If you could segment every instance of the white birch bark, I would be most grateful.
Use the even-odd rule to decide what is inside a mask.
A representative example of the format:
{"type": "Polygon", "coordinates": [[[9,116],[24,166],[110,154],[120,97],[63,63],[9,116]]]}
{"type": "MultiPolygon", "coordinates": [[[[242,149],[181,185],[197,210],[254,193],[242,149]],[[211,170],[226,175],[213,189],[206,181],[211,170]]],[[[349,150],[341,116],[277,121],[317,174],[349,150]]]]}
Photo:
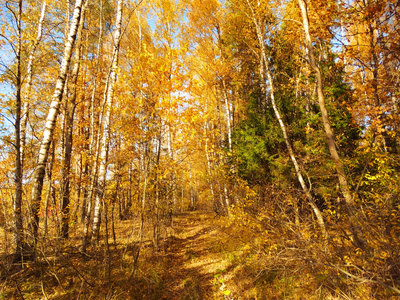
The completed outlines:
{"type": "MultiPolygon", "coordinates": [[[[211,163],[208,144],[209,139],[207,135],[207,133],[209,129],[208,121],[205,121],[204,128],[204,129],[205,151],[207,164],[207,172],[211,195],[213,203],[214,206],[217,207],[215,203],[214,191],[213,182],[212,171],[211,167],[211,163]]],[[[205,111],[207,111],[207,102],[206,105],[205,111]]]]}
{"type": "Polygon", "coordinates": [[[307,186],[301,173],[301,169],[294,154],[293,149],[291,145],[290,139],[287,133],[286,126],[284,123],[277,106],[275,100],[273,81],[271,74],[269,70],[269,62],[266,56],[266,52],[265,45],[261,28],[260,21],[256,17],[255,12],[250,3],[249,0],[247,0],[250,9],[251,9],[253,21],[256,28],[257,35],[259,43],[261,50],[260,56],[262,57],[261,62],[265,65],[260,68],[260,75],[262,82],[263,87],[263,91],[267,98],[266,84],[268,84],[270,98],[273,109],[283,134],[285,142],[287,148],[297,176],[299,182],[303,190],[307,197],[309,204],[314,212],[318,223],[325,238],[327,238],[328,234],[326,228],[321,212],[315,203],[313,198],[308,187],[307,186]],[[264,71],[264,68],[268,78],[265,78],[264,71]]]}
{"type": "Polygon", "coordinates": [[[98,140],[95,135],[96,119],[96,111],[95,98],[98,84],[97,75],[99,71],[101,48],[102,50],[103,26],[103,4],[100,0],[99,32],[97,47],[96,73],[93,77],[93,88],[90,102],[88,106],[88,109],[90,117],[90,127],[87,134],[86,139],[88,141],[87,151],[88,153],[84,169],[86,174],[89,175],[89,186],[84,194],[82,209],[81,220],[84,225],[84,229],[82,249],[85,253],[87,242],[91,217],[93,193],[93,187],[97,182],[97,153],[94,167],[90,159],[93,155],[98,140]]]}
{"type": "Polygon", "coordinates": [[[81,17],[83,0],[76,0],[74,11],[69,33],[66,41],[63,55],[58,77],[56,81],[56,87],[52,99],[46,120],[43,136],[41,141],[37,165],[34,174],[31,201],[31,212],[32,214],[30,222],[31,233],[34,239],[35,245],[38,237],[39,223],[39,215],[41,196],[43,185],[43,180],[45,173],[45,169],[51,141],[55,127],[57,117],[61,101],[68,69],[71,59],[72,52],[75,41],[79,23],[81,17]]]}
{"type": "Polygon", "coordinates": [[[103,134],[100,146],[100,165],[98,179],[98,191],[96,194],[94,209],[93,220],[92,236],[98,237],[100,225],[100,210],[103,196],[104,198],[107,170],[107,160],[109,145],[109,140],[112,110],[113,104],[113,97],[116,80],[116,74],[118,66],[118,58],[122,24],[122,10],[123,0],[119,0],[118,3],[117,10],[116,27],[113,41],[114,45],[111,68],[110,71],[110,77],[106,97],[106,110],[103,121],[103,134]]]}
{"type": "Polygon", "coordinates": [[[48,190],[44,205],[44,214],[43,218],[44,228],[43,227],[44,236],[46,236],[48,232],[48,212],[49,202],[52,196],[54,187],[53,186],[53,180],[52,176],[53,168],[55,157],[55,147],[54,142],[53,140],[52,145],[50,160],[47,173],[48,189],[46,190],[48,190]]]}
{"type": "Polygon", "coordinates": [[[227,129],[228,141],[228,148],[231,153],[232,151],[232,127],[231,112],[230,105],[226,89],[226,85],[225,80],[222,80],[223,86],[223,92],[222,90],[224,100],[225,108],[225,116],[227,129]]]}
{"type": "Polygon", "coordinates": [[[24,93],[25,95],[24,100],[22,104],[21,129],[21,146],[20,144],[21,152],[21,163],[23,167],[25,158],[26,136],[26,132],[27,124],[29,117],[29,111],[30,105],[29,97],[31,97],[32,84],[33,76],[33,62],[37,48],[42,38],[42,32],[43,24],[46,12],[47,3],[46,0],[42,4],[41,14],[38,25],[36,38],[30,50],[27,66],[27,70],[26,85],[24,93]]]}
{"type": "MultiPolygon", "coordinates": [[[[75,50],[75,61],[71,76],[72,92],[71,98],[66,97],[65,132],[65,140],[63,157],[61,187],[61,207],[62,221],[60,233],[63,238],[67,239],[69,235],[70,201],[70,177],[73,141],[73,127],[77,93],[77,82],[79,73],[81,58],[81,44],[82,37],[81,37],[84,21],[84,11],[80,20],[77,35],[77,40],[75,50]]],[[[83,11],[85,10],[88,2],[85,2],[83,11]]]]}

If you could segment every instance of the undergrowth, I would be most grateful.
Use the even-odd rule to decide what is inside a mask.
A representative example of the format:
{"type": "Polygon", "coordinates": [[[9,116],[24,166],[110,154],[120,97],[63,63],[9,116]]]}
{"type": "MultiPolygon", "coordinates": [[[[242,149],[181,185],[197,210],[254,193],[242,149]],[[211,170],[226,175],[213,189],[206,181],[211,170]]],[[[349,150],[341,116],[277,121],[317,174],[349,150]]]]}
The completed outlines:
{"type": "MultiPolygon", "coordinates": [[[[54,237],[41,241],[36,261],[13,265],[11,256],[4,254],[0,262],[0,299],[177,299],[186,300],[219,299],[223,300],[240,299],[366,299],[398,299],[396,291],[398,260],[397,245],[377,227],[364,234],[364,238],[369,241],[369,248],[365,250],[355,248],[342,224],[332,217],[328,227],[330,239],[325,241],[312,219],[300,218],[300,224],[296,225],[291,212],[270,207],[285,202],[284,195],[274,195],[276,201],[253,201],[239,203],[231,210],[229,216],[216,216],[210,213],[194,212],[177,216],[175,224],[160,241],[159,251],[154,251],[150,227],[146,233],[137,265],[133,265],[138,249],[138,243],[134,221],[127,221],[117,228],[117,244],[109,243],[109,253],[102,237],[100,245],[90,247],[85,255],[78,250],[80,232],[78,227],[70,240],[66,242],[54,237]]],[[[392,227],[392,235],[397,234],[392,227]]]]}
{"type": "Polygon", "coordinates": [[[289,203],[290,199],[287,194],[270,190],[267,199],[250,197],[236,204],[230,211],[230,215],[220,222],[224,226],[225,238],[219,241],[218,248],[222,257],[230,261],[230,282],[234,283],[233,294],[238,299],[398,299],[400,292],[398,288],[400,282],[399,261],[399,243],[394,239],[399,236],[399,225],[397,215],[382,208],[377,212],[376,204],[373,211],[364,209],[356,218],[363,229],[363,237],[367,242],[365,249],[356,248],[348,228],[346,213],[337,206],[334,213],[328,209],[324,210],[329,235],[329,239],[325,241],[310,212],[305,206],[300,216],[300,223],[296,224],[294,212],[289,203]],[[384,220],[390,218],[390,232],[386,229],[384,220]]]}

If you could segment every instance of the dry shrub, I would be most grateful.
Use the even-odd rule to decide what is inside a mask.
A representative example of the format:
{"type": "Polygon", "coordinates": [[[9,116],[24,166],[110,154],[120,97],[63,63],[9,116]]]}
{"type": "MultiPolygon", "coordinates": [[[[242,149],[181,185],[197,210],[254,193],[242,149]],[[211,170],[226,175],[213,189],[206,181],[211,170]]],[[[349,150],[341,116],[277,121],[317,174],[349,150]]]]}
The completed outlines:
{"type": "Polygon", "coordinates": [[[395,299],[399,294],[400,279],[399,274],[399,220],[397,211],[374,204],[369,207],[365,204],[355,209],[358,225],[362,228],[363,236],[367,243],[365,250],[357,248],[353,242],[345,209],[336,204],[325,206],[323,212],[330,238],[325,241],[311,211],[299,192],[293,189],[282,191],[278,187],[270,186],[262,191],[253,191],[250,197],[246,197],[231,210],[229,233],[239,239],[242,251],[241,264],[234,271],[234,280],[238,294],[243,295],[242,299],[395,299]],[[296,225],[296,207],[293,201],[299,201],[297,205],[300,224],[296,225]]]}

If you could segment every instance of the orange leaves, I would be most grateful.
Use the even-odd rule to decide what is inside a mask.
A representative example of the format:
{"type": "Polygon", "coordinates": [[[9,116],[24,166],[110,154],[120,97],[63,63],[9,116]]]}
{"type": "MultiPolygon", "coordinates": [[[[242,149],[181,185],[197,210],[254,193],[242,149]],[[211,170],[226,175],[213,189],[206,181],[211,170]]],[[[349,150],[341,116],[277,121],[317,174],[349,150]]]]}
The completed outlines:
{"type": "Polygon", "coordinates": [[[392,108],[390,103],[393,91],[392,88],[396,83],[393,82],[394,77],[391,76],[394,65],[387,47],[398,41],[398,35],[394,33],[398,25],[390,11],[391,1],[385,1],[379,4],[372,2],[350,6],[344,12],[348,18],[344,24],[348,38],[348,44],[343,53],[343,58],[347,63],[346,70],[348,79],[354,89],[354,95],[358,105],[352,109],[360,116],[359,122],[362,122],[363,118],[368,118],[374,120],[370,123],[375,123],[375,118],[381,114],[389,115],[392,108]]]}

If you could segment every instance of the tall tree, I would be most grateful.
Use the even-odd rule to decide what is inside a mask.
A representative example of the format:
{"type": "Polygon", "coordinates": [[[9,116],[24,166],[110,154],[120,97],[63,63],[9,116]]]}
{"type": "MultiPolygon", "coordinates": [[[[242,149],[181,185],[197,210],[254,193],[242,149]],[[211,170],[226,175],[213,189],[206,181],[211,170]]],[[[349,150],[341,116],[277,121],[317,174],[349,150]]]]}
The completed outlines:
{"type": "Polygon", "coordinates": [[[69,98],[67,93],[66,101],[65,132],[64,154],[61,172],[62,172],[61,185],[61,193],[62,201],[61,212],[62,216],[61,229],[61,235],[64,239],[69,237],[70,204],[70,190],[71,164],[73,140],[73,135],[74,117],[76,106],[76,101],[78,92],[77,87],[78,77],[80,68],[82,44],[82,32],[84,21],[84,12],[88,2],[86,1],[83,7],[83,12],[79,24],[77,34],[77,40],[75,50],[75,62],[72,71],[70,83],[71,95],[69,98]]]}
{"type": "Polygon", "coordinates": [[[20,261],[23,255],[24,242],[23,239],[24,232],[22,216],[22,196],[23,192],[22,175],[23,170],[21,152],[21,119],[22,97],[21,93],[22,87],[21,62],[22,48],[22,6],[23,1],[19,0],[17,13],[15,14],[16,18],[17,30],[16,63],[16,69],[15,79],[16,83],[15,85],[16,89],[15,110],[15,145],[14,143],[15,151],[15,173],[14,177],[15,187],[15,196],[13,205],[14,207],[14,236],[16,247],[14,261],[20,261]]]}
{"type": "Polygon", "coordinates": [[[122,14],[123,0],[118,1],[116,16],[116,26],[112,42],[113,42],[113,51],[108,81],[107,89],[105,95],[106,96],[104,109],[106,110],[102,121],[102,137],[99,150],[100,156],[100,165],[98,177],[98,184],[94,208],[93,223],[92,236],[98,240],[100,225],[100,210],[105,196],[106,188],[107,165],[110,136],[111,119],[114,102],[114,93],[117,76],[118,60],[120,46],[122,25],[122,14]]]}
{"type": "Polygon", "coordinates": [[[351,205],[353,201],[348,184],[345,173],[344,168],[337,150],[335,142],[335,135],[331,126],[328,113],[326,106],[324,94],[323,90],[323,86],[322,77],[320,69],[317,64],[314,54],[314,49],[312,44],[312,40],[310,34],[308,16],[305,0],[298,0],[299,5],[301,9],[303,24],[304,31],[305,35],[305,43],[308,50],[309,59],[311,67],[315,73],[317,84],[317,88],[318,102],[320,107],[322,119],[326,135],[326,138],[331,157],[335,164],[336,170],[337,171],[340,185],[343,195],[347,204],[351,205]]]}
{"type": "Polygon", "coordinates": [[[39,223],[39,214],[41,201],[41,197],[46,166],[51,140],[55,127],[60,105],[62,98],[68,70],[70,64],[73,48],[75,42],[80,20],[82,14],[83,0],[76,0],[74,11],[69,32],[65,42],[63,55],[61,64],[52,101],[46,118],[46,122],[40,146],[39,154],[36,168],[34,173],[31,200],[31,211],[30,228],[35,248],[38,237],[39,223]]]}
{"type": "Polygon", "coordinates": [[[40,18],[37,27],[37,32],[35,40],[33,41],[30,49],[29,50],[29,54],[26,71],[26,83],[24,89],[24,100],[22,104],[21,129],[21,154],[22,166],[25,160],[26,146],[26,137],[27,125],[29,117],[30,103],[30,99],[32,90],[33,74],[34,60],[36,56],[37,49],[42,38],[43,34],[43,25],[46,12],[47,4],[47,0],[44,0],[42,6],[40,18]]]}
{"type": "Polygon", "coordinates": [[[308,52],[310,65],[315,74],[317,83],[317,91],[318,101],[321,113],[322,122],[325,130],[327,144],[339,179],[340,188],[345,199],[346,206],[349,216],[350,229],[356,246],[364,249],[366,245],[361,232],[354,215],[353,206],[353,199],[346,176],[343,164],[339,155],[337,148],[335,135],[330,123],[328,111],[326,105],[323,88],[323,84],[321,71],[316,61],[314,54],[314,50],[310,33],[309,24],[309,20],[306,0],[297,0],[301,10],[305,38],[305,42],[308,52]]]}
{"type": "Polygon", "coordinates": [[[261,9],[260,5],[253,7],[249,0],[246,1],[251,11],[251,16],[255,27],[260,50],[260,62],[259,73],[261,80],[262,90],[265,95],[270,98],[273,109],[284,137],[285,143],[291,160],[295,169],[296,175],[303,191],[307,197],[308,201],[316,216],[319,225],[326,239],[328,235],[322,215],[320,210],[316,204],[312,195],[304,180],[301,170],[300,164],[295,156],[287,131],[286,126],[283,120],[276,104],[273,80],[270,69],[270,65],[267,54],[264,38],[265,33],[263,32],[262,19],[256,12],[260,13],[261,9]]]}

